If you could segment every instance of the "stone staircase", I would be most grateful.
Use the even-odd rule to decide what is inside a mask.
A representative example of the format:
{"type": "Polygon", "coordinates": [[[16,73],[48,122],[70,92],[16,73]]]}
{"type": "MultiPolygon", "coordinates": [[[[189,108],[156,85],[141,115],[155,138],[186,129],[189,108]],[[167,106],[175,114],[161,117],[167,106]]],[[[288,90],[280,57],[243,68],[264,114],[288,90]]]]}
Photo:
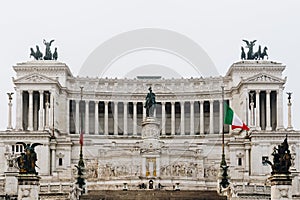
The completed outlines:
{"type": "Polygon", "coordinates": [[[98,190],[96,191],[89,191],[88,194],[85,194],[81,196],[80,200],[136,200],[224,200],[228,199],[224,196],[219,196],[217,192],[215,191],[197,191],[193,190],[189,191],[178,191],[156,190],[130,190],[126,191],[118,190],[98,190]]]}

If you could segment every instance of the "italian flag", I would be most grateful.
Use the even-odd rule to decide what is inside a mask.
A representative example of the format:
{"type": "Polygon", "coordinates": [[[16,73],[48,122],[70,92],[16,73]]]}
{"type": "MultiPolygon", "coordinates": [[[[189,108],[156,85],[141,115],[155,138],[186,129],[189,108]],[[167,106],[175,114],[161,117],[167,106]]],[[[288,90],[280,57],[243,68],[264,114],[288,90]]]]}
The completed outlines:
{"type": "Polygon", "coordinates": [[[224,124],[227,124],[232,125],[232,129],[241,128],[243,130],[249,131],[249,127],[242,122],[242,121],[233,111],[225,102],[224,104],[224,112],[225,116],[224,120],[224,124]]]}

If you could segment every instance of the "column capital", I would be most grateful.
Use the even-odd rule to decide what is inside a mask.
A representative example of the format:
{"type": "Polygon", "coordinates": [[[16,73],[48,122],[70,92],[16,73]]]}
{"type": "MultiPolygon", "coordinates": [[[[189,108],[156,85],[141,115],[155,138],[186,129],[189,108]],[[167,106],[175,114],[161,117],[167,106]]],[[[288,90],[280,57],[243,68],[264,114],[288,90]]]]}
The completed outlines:
{"type": "Polygon", "coordinates": [[[271,90],[266,90],[266,94],[270,94],[271,92],[271,90]]]}
{"type": "Polygon", "coordinates": [[[128,101],[123,101],[123,105],[127,105],[128,103],[128,101]]]}
{"type": "Polygon", "coordinates": [[[212,103],[215,101],[212,99],[210,99],[209,102],[212,103]]]}
{"type": "Polygon", "coordinates": [[[255,90],[256,94],[259,94],[261,90],[255,90]]]}
{"type": "Polygon", "coordinates": [[[104,104],[107,105],[108,105],[109,101],[104,101],[104,104]]]}
{"type": "Polygon", "coordinates": [[[137,105],[137,101],[133,101],[133,103],[132,101],[133,105],[137,105]]]}
{"type": "Polygon", "coordinates": [[[220,102],[218,103],[223,103],[223,100],[221,99],[217,100],[220,102]]]}
{"type": "Polygon", "coordinates": [[[91,101],[89,100],[83,100],[84,102],[89,103],[91,101]]]}
{"type": "Polygon", "coordinates": [[[99,103],[99,100],[94,100],[94,103],[97,104],[99,103]]]}
{"type": "Polygon", "coordinates": [[[190,100],[190,104],[194,104],[194,100],[190,100]]]}
{"type": "Polygon", "coordinates": [[[42,94],[43,94],[44,90],[39,90],[39,93],[42,94]]]}
{"type": "Polygon", "coordinates": [[[33,90],[28,90],[28,93],[31,94],[33,93],[33,90]]]}
{"type": "Polygon", "coordinates": [[[76,104],[78,103],[78,105],[81,100],[77,99],[73,100],[77,103],[76,104]]]}
{"type": "Polygon", "coordinates": [[[171,105],[175,105],[175,101],[171,101],[171,103],[170,101],[171,105]]]}
{"type": "Polygon", "coordinates": [[[161,104],[164,105],[167,103],[163,101],[162,100],[161,104]]]}
{"type": "Polygon", "coordinates": [[[199,100],[199,103],[202,104],[204,103],[204,100],[199,100]]]}

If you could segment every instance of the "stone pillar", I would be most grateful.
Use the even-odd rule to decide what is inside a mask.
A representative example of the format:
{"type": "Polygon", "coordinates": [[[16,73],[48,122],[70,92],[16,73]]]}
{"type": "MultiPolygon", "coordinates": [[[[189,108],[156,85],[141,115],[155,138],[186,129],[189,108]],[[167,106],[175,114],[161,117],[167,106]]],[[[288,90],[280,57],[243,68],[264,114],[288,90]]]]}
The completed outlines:
{"type": "Polygon", "coordinates": [[[49,129],[49,105],[50,107],[49,100],[49,95],[50,94],[46,93],[46,97],[45,110],[45,129],[49,129]]]}
{"type": "Polygon", "coordinates": [[[22,175],[18,175],[17,177],[18,181],[18,200],[39,200],[39,191],[40,187],[39,183],[40,177],[36,175],[30,174],[26,174],[22,175]]]}
{"type": "Polygon", "coordinates": [[[175,102],[171,102],[171,135],[175,135],[175,102]]]}
{"type": "Polygon", "coordinates": [[[183,101],[180,102],[181,108],[181,116],[180,120],[181,119],[180,123],[181,131],[180,130],[181,134],[181,135],[185,135],[185,115],[184,111],[185,113],[185,107],[184,109],[185,105],[185,102],[183,101]]]}
{"type": "Polygon", "coordinates": [[[160,157],[157,157],[156,160],[156,177],[160,177],[160,157]]]}
{"type": "Polygon", "coordinates": [[[40,100],[39,105],[40,103],[39,108],[40,106],[39,113],[39,117],[38,130],[41,131],[44,129],[44,122],[43,124],[44,120],[44,111],[43,106],[44,108],[43,104],[44,100],[43,99],[44,95],[43,91],[39,91],[40,96],[40,100]]]}
{"type": "Polygon", "coordinates": [[[223,132],[223,120],[224,122],[223,117],[223,100],[219,100],[219,133],[222,134],[223,132]]]}
{"type": "Polygon", "coordinates": [[[284,129],[283,122],[283,95],[282,90],[284,90],[280,87],[277,92],[277,99],[276,97],[277,104],[277,128],[278,130],[282,130],[284,129]]]}
{"type": "Polygon", "coordinates": [[[123,101],[125,102],[123,102],[124,110],[123,118],[124,122],[124,135],[128,135],[128,126],[127,128],[128,124],[127,122],[128,120],[128,115],[127,117],[128,111],[127,112],[128,108],[128,102],[123,101]]]}
{"type": "Polygon", "coordinates": [[[190,101],[190,135],[194,135],[194,101],[190,101]]]}
{"type": "Polygon", "coordinates": [[[53,121],[54,107],[55,109],[54,102],[54,91],[52,91],[50,95],[50,117],[49,115],[50,126],[53,126],[54,122],[53,121]]]}
{"type": "Polygon", "coordinates": [[[51,158],[51,169],[50,174],[52,175],[53,173],[56,169],[56,141],[51,139],[50,142],[51,158]]]}
{"type": "Polygon", "coordinates": [[[133,135],[137,135],[137,102],[133,102],[133,135]]]}
{"type": "Polygon", "coordinates": [[[4,194],[11,195],[9,196],[13,196],[17,195],[18,191],[18,181],[17,177],[19,173],[15,168],[16,171],[8,171],[4,172],[5,177],[5,181],[4,194]]]}
{"type": "Polygon", "coordinates": [[[85,130],[84,128],[85,134],[89,134],[89,100],[85,100],[85,130]]]}
{"type": "Polygon", "coordinates": [[[105,107],[104,122],[104,135],[108,135],[108,101],[103,102],[105,103],[105,107]]]}
{"type": "Polygon", "coordinates": [[[70,133],[70,113],[71,115],[70,111],[71,113],[70,108],[70,104],[71,100],[67,99],[66,100],[66,123],[67,121],[66,128],[66,132],[69,133],[70,133]]]}
{"type": "Polygon", "coordinates": [[[250,142],[247,142],[245,145],[245,172],[244,176],[245,180],[248,180],[250,175],[250,148],[251,150],[250,142]]]}
{"type": "Polygon", "coordinates": [[[253,96],[254,98],[254,93],[250,93],[250,123],[251,127],[254,127],[255,124],[254,119],[255,119],[254,116],[254,101],[253,96]]]}
{"type": "Polygon", "coordinates": [[[142,177],[146,177],[146,157],[142,157],[142,177]]]}
{"type": "Polygon", "coordinates": [[[143,119],[144,121],[146,117],[146,113],[145,102],[143,104],[143,119]]]}
{"type": "Polygon", "coordinates": [[[114,102],[114,135],[118,135],[118,102],[114,102]]]}
{"type": "Polygon", "coordinates": [[[80,130],[80,124],[79,126],[80,122],[80,109],[79,111],[80,107],[80,100],[75,100],[76,104],[75,106],[77,107],[75,107],[76,113],[76,121],[75,119],[76,123],[75,127],[76,129],[76,133],[79,134],[80,132],[79,128],[80,130]]]}
{"type": "Polygon", "coordinates": [[[23,118],[22,120],[23,112],[23,103],[22,99],[23,93],[20,89],[16,89],[16,94],[17,92],[16,99],[16,130],[21,130],[23,129],[22,124],[23,118]]]}
{"type": "Polygon", "coordinates": [[[260,121],[260,90],[256,90],[256,130],[261,130],[260,121]]]}
{"type": "Polygon", "coordinates": [[[287,130],[293,130],[292,121],[292,117],[291,108],[292,104],[289,98],[288,102],[287,106],[288,104],[288,123],[287,130]]]}
{"type": "Polygon", "coordinates": [[[274,174],[270,177],[271,185],[271,200],[288,200],[292,199],[292,180],[288,174],[274,174]]]}
{"type": "Polygon", "coordinates": [[[99,117],[99,114],[98,109],[99,111],[98,104],[99,106],[99,101],[96,101],[94,102],[95,106],[95,113],[94,117],[95,115],[94,121],[95,119],[95,128],[94,126],[95,130],[95,135],[98,135],[99,133],[99,119],[98,121],[99,117]]]}
{"type": "Polygon", "coordinates": [[[166,119],[165,106],[165,102],[161,102],[162,108],[162,120],[161,125],[162,131],[162,135],[166,135],[166,126],[165,128],[166,124],[166,119]]]}
{"type": "Polygon", "coordinates": [[[200,108],[199,106],[200,114],[200,135],[203,135],[204,133],[204,109],[203,105],[204,101],[202,100],[200,100],[200,108]]]}
{"type": "Polygon", "coordinates": [[[11,103],[12,99],[12,94],[14,93],[7,93],[9,97],[8,108],[8,123],[7,130],[11,130],[13,129],[12,124],[12,101],[11,103]]]}
{"type": "Polygon", "coordinates": [[[28,118],[28,130],[31,131],[33,130],[33,91],[31,90],[28,91],[29,95],[29,103],[28,118]]]}
{"type": "Polygon", "coordinates": [[[267,118],[266,122],[267,120],[266,125],[266,130],[272,130],[271,125],[271,119],[270,115],[271,116],[270,101],[270,92],[271,92],[270,90],[266,90],[266,118],[267,118]]]}
{"type": "Polygon", "coordinates": [[[210,129],[210,134],[213,134],[214,132],[214,122],[213,117],[214,119],[213,113],[214,115],[213,106],[213,102],[215,101],[211,100],[209,101],[210,105],[210,125],[209,123],[210,129]]]}

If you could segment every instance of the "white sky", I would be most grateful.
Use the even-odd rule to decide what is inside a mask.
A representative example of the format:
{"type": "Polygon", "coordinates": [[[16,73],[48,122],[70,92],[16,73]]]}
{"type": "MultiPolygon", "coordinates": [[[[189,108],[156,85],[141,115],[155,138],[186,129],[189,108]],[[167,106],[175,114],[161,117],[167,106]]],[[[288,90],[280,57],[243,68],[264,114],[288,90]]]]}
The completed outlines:
{"type": "MultiPolygon", "coordinates": [[[[7,124],[7,107],[8,99],[6,93],[14,90],[11,77],[15,76],[12,66],[17,63],[29,60],[29,48],[38,44],[44,52],[43,40],[55,39],[53,46],[58,47],[59,61],[67,63],[74,75],[77,75],[82,65],[91,52],[102,43],[114,36],[124,32],[142,28],[156,28],[172,30],[191,38],[203,48],[214,62],[220,74],[224,75],[232,63],[240,59],[240,46],[245,45],[241,39],[257,39],[257,45],[268,46],[269,59],[282,62],[287,65],[284,75],[289,77],[284,91],[292,91],[293,113],[293,127],[300,128],[296,121],[300,116],[300,112],[296,112],[300,109],[300,89],[297,81],[300,71],[298,61],[300,42],[300,1],[294,0],[279,1],[275,0],[253,0],[249,1],[233,0],[212,0],[208,1],[196,0],[130,0],[66,1],[58,0],[44,1],[38,0],[30,1],[0,1],[0,62],[1,66],[0,83],[0,110],[2,114],[0,118],[0,129],[5,131],[7,124]]],[[[286,112],[286,96],[284,96],[284,109],[286,112]]]]}

